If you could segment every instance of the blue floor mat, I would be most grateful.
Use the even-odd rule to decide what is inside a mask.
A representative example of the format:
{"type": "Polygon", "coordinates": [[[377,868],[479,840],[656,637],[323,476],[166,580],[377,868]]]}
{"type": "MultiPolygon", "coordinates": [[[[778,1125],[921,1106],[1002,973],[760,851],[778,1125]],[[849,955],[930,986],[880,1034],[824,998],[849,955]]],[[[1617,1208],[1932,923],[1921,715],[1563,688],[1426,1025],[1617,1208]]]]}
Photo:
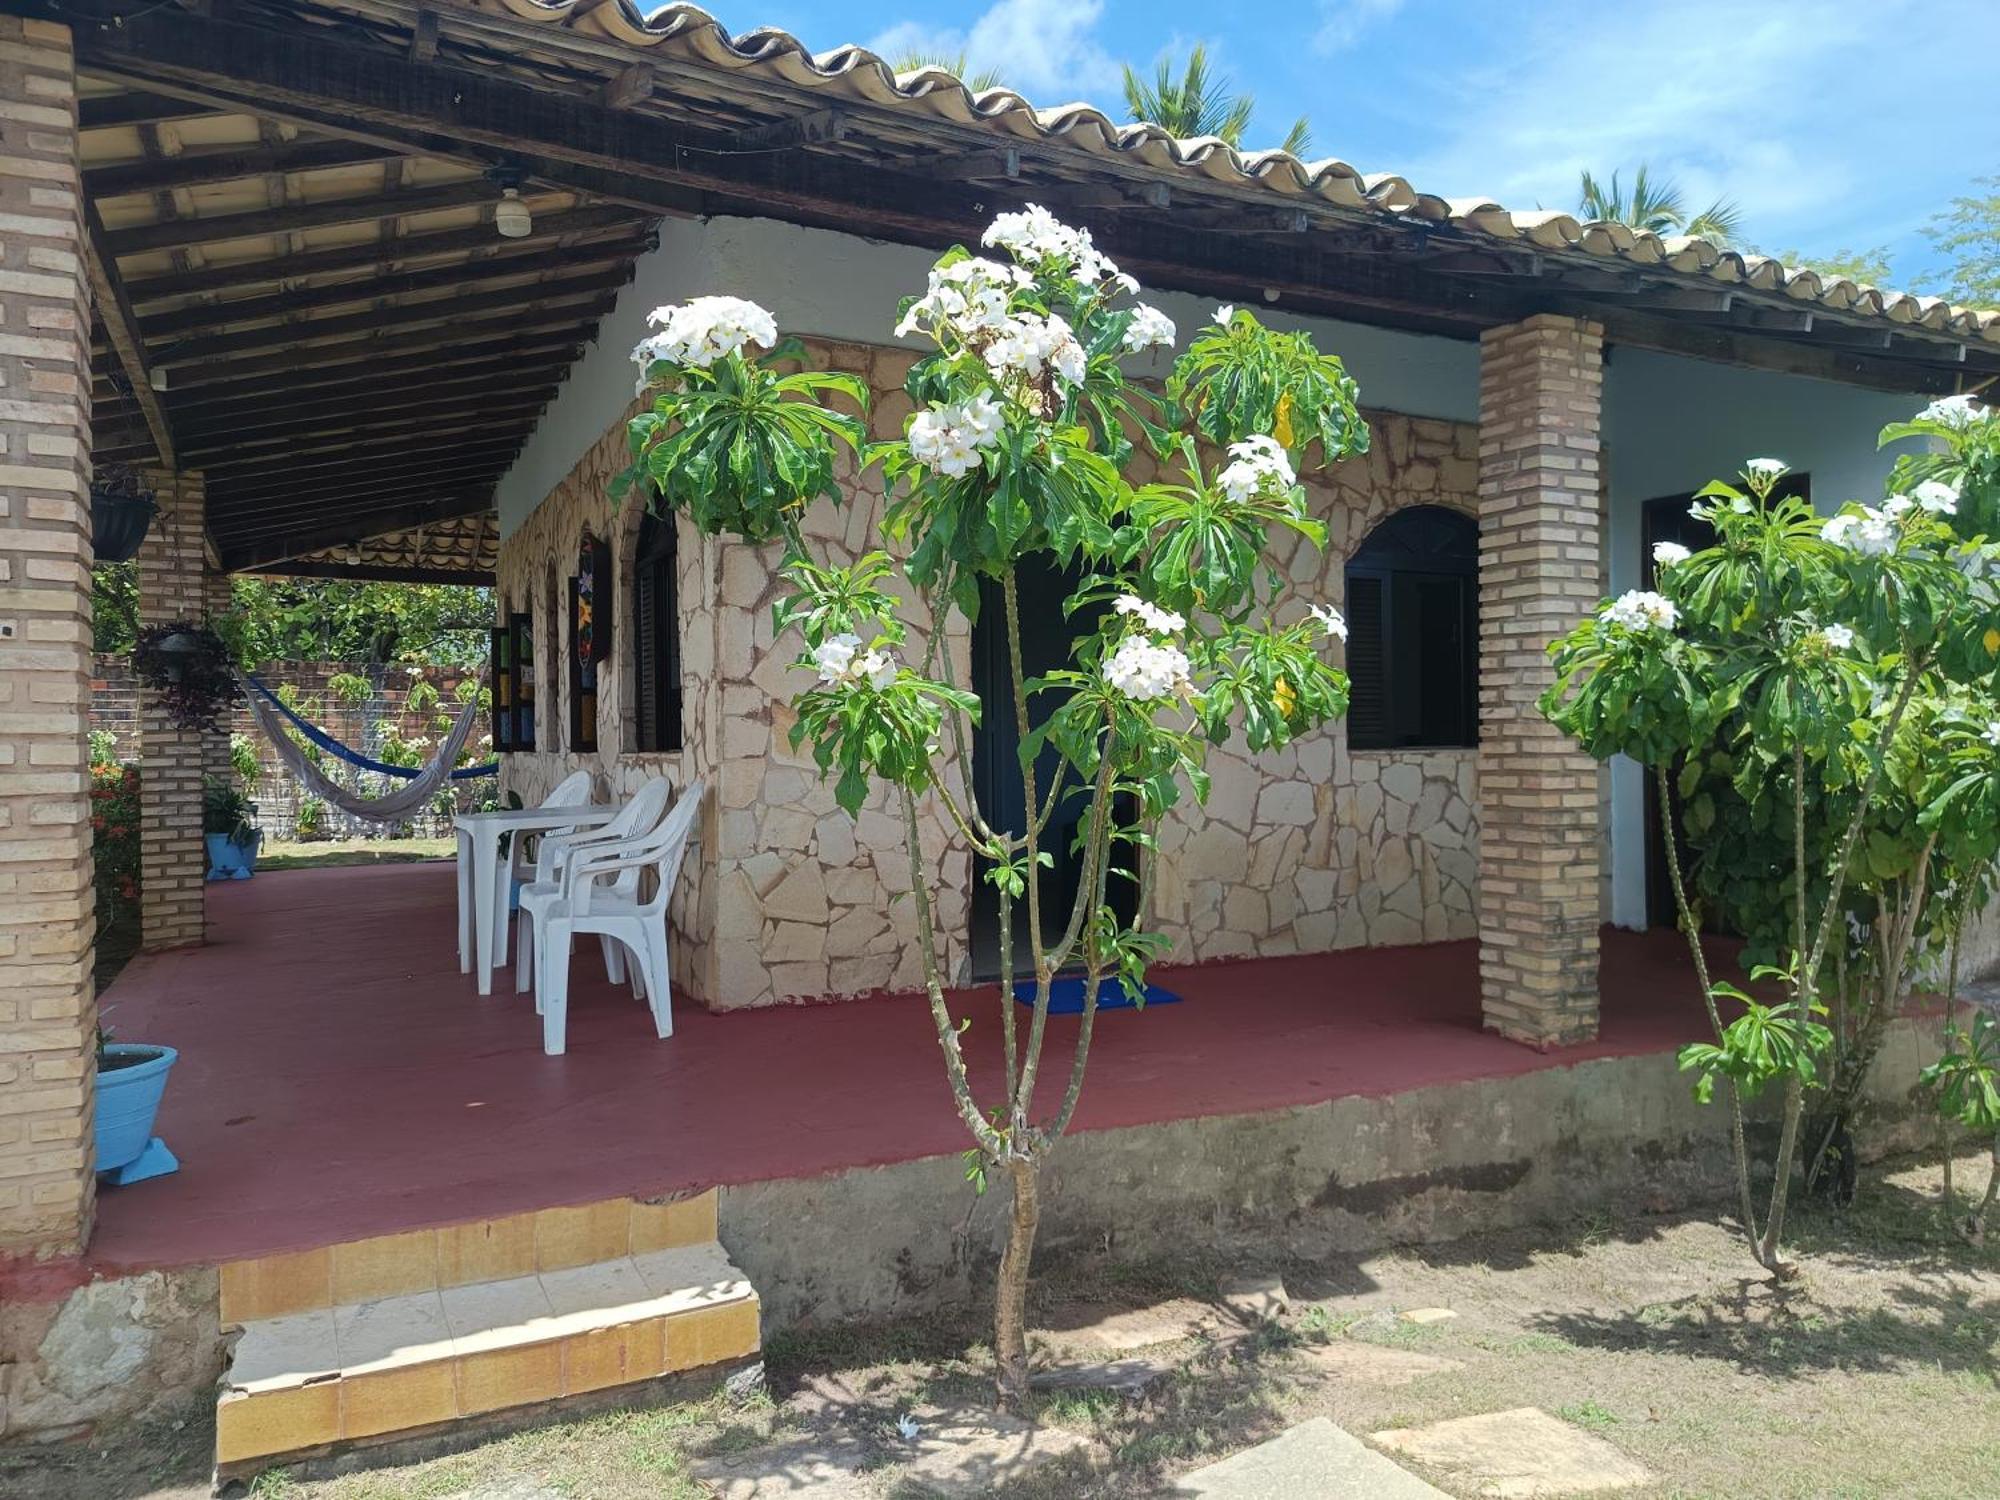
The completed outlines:
{"type": "MultiPolygon", "coordinates": [[[[1060,976],[1052,982],[1049,1010],[1051,1014],[1081,1014],[1084,1003],[1085,981],[1082,976],[1060,976]]],[[[1120,980],[1109,978],[1099,981],[1098,1010],[1139,1008],[1133,997],[1120,980]]],[[[1144,988],[1143,1000],[1146,1007],[1180,1003],[1184,997],[1149,982],[1144,988]]],[[[1036,997],[1033,981],[1023,981],[1015,985],[1015,997],[1018,1002],[1032,1006],[1036,997]]]]}

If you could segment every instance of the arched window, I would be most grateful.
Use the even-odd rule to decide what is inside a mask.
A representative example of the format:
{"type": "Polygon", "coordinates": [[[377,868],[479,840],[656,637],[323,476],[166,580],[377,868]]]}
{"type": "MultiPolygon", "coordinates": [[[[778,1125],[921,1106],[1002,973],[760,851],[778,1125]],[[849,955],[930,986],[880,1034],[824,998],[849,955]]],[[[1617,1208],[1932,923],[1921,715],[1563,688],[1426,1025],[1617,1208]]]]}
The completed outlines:
{"type": "Polygon", "coordinates": [[[637,751],[671,752],[682,749],[682,701],[677,594],[677,530],[673,515],[659,516],[647,512],[640,523],[631,589],[633,698],[636,713],[637,751]]]}
{"type": "Polygon", "coordinates": [[[1347,733],[1351,750],[1472,746],[1477,740],[1477,592],[1478,530],[1476,521],[1450,508],[1420,505],[1395,512],[1376,527],[1351,558],[1346,568],[1347,669],[1352,683],[1347,733]]]}

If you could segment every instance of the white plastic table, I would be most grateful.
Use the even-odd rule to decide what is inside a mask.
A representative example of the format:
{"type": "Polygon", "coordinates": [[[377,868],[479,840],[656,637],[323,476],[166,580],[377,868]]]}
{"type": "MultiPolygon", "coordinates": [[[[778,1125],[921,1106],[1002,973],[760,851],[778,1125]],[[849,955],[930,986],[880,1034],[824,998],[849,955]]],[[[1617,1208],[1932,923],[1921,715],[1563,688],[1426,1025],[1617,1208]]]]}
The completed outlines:
{"type": "Polygon", "coordinates": [[[522,808],[458,814],[454,819],[457,841],[458,938],[461,973],[470,972],[476,960],[479,995],[492,994],[494,912],[497,883],[501,873],[500,840],[502,833],[521,835],[601,826],[619,813],[616,806],[582,805],[552,808],[522,808]]]}

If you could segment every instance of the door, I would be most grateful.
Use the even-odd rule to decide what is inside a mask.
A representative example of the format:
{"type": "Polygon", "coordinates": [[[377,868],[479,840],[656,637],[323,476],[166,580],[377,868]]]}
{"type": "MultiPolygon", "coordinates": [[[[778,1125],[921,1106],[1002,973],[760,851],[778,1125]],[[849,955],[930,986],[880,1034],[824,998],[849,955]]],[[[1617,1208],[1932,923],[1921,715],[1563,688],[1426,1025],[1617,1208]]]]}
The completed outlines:
{"type": "MultiPolygon", "coordinates": [[[[981,814],[998,830],[1018,836],[1025,832],[1029,815],[1017,757],[1023,733],[1015,722],[1002,587],[997,580],[982,579],[979,614],[972,633],[972,686],[982,700],[981,721],[973,735],[973,789],[981,814]]],[[[1022,560],[1017,570],[1023,675],[1030,679],[1071,665],[1071,641],[1096,630],[1107,607],[1100,603],[1065,617],[1062,606],[1084,577],[1081,568],[1062,569],[1050,555],[1036,554],[1022,560]]],[[[1060,933],[1073,907],[1082,879],[1082,860],[1074,844],[1089,815],[1089,790],[1053,747],[1044,745],[1036,765],[1036,789],[1044,798],[1054,776],[1063,775],[1064,785],[1039,842],[1054,864],[1041,872],[1039,886],[1045,934],[1060,933]]],[[[999,893],[986,878],[987,861],[975,861],[970,938],[973,979],[984,982],[999,976],[999,893]]],[[[1014,903],[1015,973],[1020,978],[1027,970],[1026,898],[1014,903]]],[[[1029,699],[1030,728],[1040,727],[1065,699],[1057,691],[1046,691],[1029,699]]],[[[1136,895],[1132,881],[1114,873],[1109,883],[1111,904],[1128,918],[1136,895]]]]}

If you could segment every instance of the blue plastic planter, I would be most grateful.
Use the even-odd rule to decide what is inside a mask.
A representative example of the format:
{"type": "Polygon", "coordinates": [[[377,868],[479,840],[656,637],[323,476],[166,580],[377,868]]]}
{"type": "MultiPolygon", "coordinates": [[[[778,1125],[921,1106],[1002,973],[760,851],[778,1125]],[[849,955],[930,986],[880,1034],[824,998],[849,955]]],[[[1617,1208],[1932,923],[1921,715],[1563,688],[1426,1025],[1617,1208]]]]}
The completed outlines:
{"type": "Polygon", "coordinates": [[[174,1048],[141,1044],[111,1043],[104,1048],[108,1056],[147,1055],[147,1061],[97,1073],[96,1085],[96,1171],[114,1171],[135,1161],[146,1150],[171,1067],[178,1057],[174,1048]]]}
{"type": "Polygon", "coordinates": [[[261,843],[261,831],[253,834],[247,842],[239,842],[224,834],[206,834],[205,841],[209,864],[205,879],[210,881],[250,879],[254,873],[255,862],[261,843]]]}

